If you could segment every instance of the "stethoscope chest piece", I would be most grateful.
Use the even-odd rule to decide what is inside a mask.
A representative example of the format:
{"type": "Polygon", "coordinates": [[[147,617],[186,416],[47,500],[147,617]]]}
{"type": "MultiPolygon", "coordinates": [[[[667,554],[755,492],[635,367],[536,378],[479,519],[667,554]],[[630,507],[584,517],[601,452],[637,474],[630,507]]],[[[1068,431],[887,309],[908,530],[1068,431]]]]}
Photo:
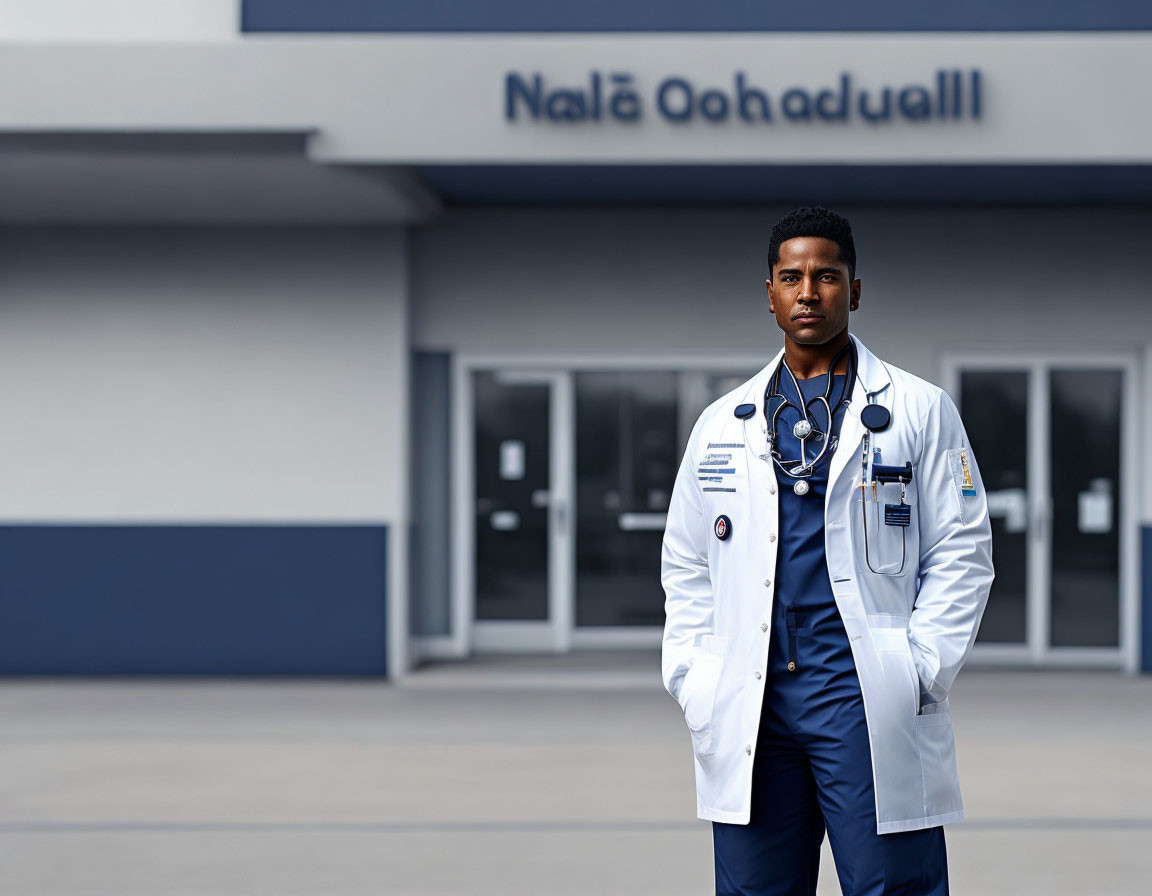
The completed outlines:
{"type": "Polygon", "coordinates": [[[793,427],[793,436],[801,441],[805,439],[813,432],[813,425],[808,419],[799,419],[793,427]]]}

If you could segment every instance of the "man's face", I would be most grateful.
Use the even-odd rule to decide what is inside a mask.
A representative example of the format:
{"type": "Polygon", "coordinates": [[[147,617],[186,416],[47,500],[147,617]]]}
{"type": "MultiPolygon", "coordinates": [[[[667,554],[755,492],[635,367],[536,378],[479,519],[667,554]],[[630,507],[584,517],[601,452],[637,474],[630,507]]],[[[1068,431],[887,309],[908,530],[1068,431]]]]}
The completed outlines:
{"type": "Polygon", "coordinates": [[[860,279],[850,280],[848,266],[839,259],[837,242],[819,237],[797,237],[783,242],[779,249],[779,261],[773,268],[772,279],[766,281],[769,297],[770,309],[787,338],[800,345],[823,345],[847,330],[850,312],[858,309],[860,297],[860,279]]]}

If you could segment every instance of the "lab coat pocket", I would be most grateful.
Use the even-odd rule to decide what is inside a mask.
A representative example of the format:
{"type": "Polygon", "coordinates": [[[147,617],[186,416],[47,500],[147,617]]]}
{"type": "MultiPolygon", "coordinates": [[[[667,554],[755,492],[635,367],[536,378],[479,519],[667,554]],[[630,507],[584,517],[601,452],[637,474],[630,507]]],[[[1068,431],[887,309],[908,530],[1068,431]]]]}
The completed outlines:
{"type": "MultiPolygon", "coordinates": [[[[885,682],[898,716],[915,716],[919,708],[920,694],[919,679],[907,634],[906,622],[899,627],[879,627],[869,628],[878,655],[885,682]]],[[[870,616],[869,625],[875,624],[870,616]]]]}
{"type": "Polygon", "coordinates": [[[699,756],[708,756],[715,752],[712,723],[716,694],[728,642],[727,636],[705,635],[701,641],[702,652],[696,656],[683,682],[684,695],[682,702],[685,720],[691,733],[694,752],[699,756]]]}
{"type": "Polygon", "coordinates": [[[925,804],[931,814],[942,814],[960,809],[961,805],[954,784],[957,778],[957,768],[954,732],[947,698],[941,702],[925,705],[913,721],[917,744],[920,753],[925,792],[925,804]]]}
{"type": "Polygon", "coordinates": [[[854,503],[852,527],[855,547],[861,569],[867,573],[892,577],[905,577],[918,566],[917,545],[912,534],[917,526],[916,505],[910,489],[903,500],[905,509],[900,510],[900,485],[891,483],[878,485],[874,500],[871,488],[858,489],[854,503]],[[907,525],[895,524],[902,518],[907,521],[907,525]]]}

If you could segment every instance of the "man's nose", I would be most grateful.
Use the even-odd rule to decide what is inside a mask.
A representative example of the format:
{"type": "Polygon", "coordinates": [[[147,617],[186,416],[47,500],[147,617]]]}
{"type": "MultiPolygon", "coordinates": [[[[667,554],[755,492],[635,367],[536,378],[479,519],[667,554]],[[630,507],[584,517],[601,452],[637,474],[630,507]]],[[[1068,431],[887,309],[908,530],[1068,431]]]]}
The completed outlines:
{"type": "Polygon", "coordinates": [[[815,287],[815,282],[814,278],[804,277],[801,281],[799,293],[797,297],[799,301],[806,302],[814,302],[819,300],[819,295],[815,287]]]}

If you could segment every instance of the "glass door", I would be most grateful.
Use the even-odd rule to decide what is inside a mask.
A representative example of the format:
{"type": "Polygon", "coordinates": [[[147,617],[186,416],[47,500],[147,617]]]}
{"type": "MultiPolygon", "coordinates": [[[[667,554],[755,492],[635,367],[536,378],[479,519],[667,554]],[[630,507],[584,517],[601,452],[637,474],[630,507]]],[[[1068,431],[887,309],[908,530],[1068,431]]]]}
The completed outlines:
{"type": "Polygon", "coordinates": [[[1131,370],[1105,361],[1039,358],[1008,362],[995,359],[963,359],[955,363],[954,380],[960,410],[986,486],[993,533],[996,576],[973,656],[1032,662],[1059,661],[1121,665],[1127,643],[1136,633],[1125,631],[1126,578],[1124,572],[1130,547],[1124,538],[1126,506],[1126,430],[1124,419],[1131,370]]]}
{"type": "Polygon", "coordinates": [[[1049,644],[1053,647],[1092,647],[1119,648],[1120,644],[1120,540],[1121,452],[1123,373],[1113,369],[1055,369],[1047,372],[1050,428],[1049,465],[1051,521],[1049,644]]]}
{"type": "Polygon", "coordinates": [[[1029,370],[969,370],[961,372],[959,409],[985,485],[993,532],[993,554],[996,575],[978,635],[978,644],[1027,646],[1029,639],[1029,553],[1035,535],[1029,501],[1029,370]]]}
{"type": "Polygon", "coordinates": [[[664,596],[660,580],[660,550],[671,490],[689,431],[703,408],[744,380],[751,370],[647,368],[554,371],[474,361],[462,363],[458,376],[457,426],[468,435],[454,450],[455,559],[453,576],[454,620],[470,633],[462,649],[495,652],[547,652],[583,648],[658,646],[664,619],[664,596]]]}
{"type": "Polygon", "coordinates": [[[664,617],[659,558],[671,490],[680,456],[677,434],[677,376],[672,371],[577,372],[576,377],[577,461],[576,626],[662,626],[664,617]]]}
{"type": "Polygon", "coordinates": [[[672,487],[691,427],[706,406],[747,378],[750,371],[723,372],[714,370],[635,369],[579,371],[574,374],[576,467],[575,644],[588,647],[657,645],[664,622],[664,594],[660,579],[661,548],[672,487]]]}
{"type": "Polygon", "coordinates": [[[548,372],[475,370],[471,376],[473,433],[472,444],[473,470],[472,549],[474,646],[479,649],[546,651],[567,649],[571,617],[568,581],[569,509],[566,443],[569,439],[563,413],[568,392],[566,375],[548,372]]]}

